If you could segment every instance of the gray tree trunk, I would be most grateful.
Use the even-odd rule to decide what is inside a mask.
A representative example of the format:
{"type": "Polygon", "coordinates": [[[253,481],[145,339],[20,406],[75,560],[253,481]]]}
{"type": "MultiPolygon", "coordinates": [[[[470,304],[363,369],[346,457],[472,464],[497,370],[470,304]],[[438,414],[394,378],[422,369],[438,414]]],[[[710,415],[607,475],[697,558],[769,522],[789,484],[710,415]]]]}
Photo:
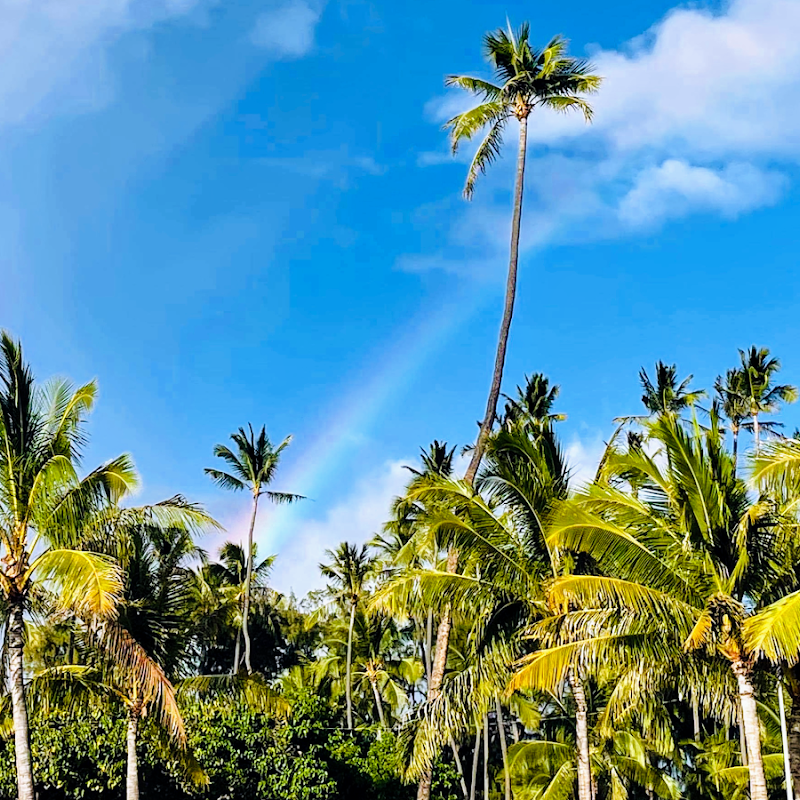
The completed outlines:
{"type": "Polygon", "coordinates": [[[251,657],[251,642],[249,634],[249,616],[251,588],[253,565],[253,538],[258,506],[259,495],[256,492],[253,499],[253,507],[248,536],[247,559],[246,571],[244,604],[242,624],[242,633],[244,641],[244,646],[245,664],[248,674],[252,674],[251,657]]]}
{"type": "Polygon", "coordinates": [[[592,800],[592,781],[589,746],[588,723],[588,708],[584,688],[578,676],[571,670],[569,674],[569,680],[576,707],[577,772],[578,776],[578,800],[592,800]]]}
{"type": "Polygon", "coordinates": [[[483,796],[484,800],[489,800],[489,748],[489,720],[488,714],[484,717],[483,734],[483,745],[484,749],[483,756],[483,785],[484,791],[483,796]]]}
{"type": "Polygon", "coordinates": [[[499,698],[496,698],[495,703],[497,724],[502,756],[504,780],[504,788],[505,800],[511,800],[511,789],[510,774],[507,743],[502,708],[499,698]]]}
{"type": "Polygon", "coordinates": [[[35,800],[29,732],[29,725],[24,683],[24,624],[22,603],[12,605],[8,627],[9,679],[12,709],[18,800],[35,800]]]}
{"type": "Polygon", "coordinates": [[[745,733],[749,764],[750,800],[767,800],[768,795],[764,772],[760,739],[760,726],[757,714],[757,709],[753,686],[751,680],[749,667],[743,661],[736,661],[732,663],[732,668],[737,681],[742,712],[742,721],[745,733]]]}
{"type": "Polygon", "coordinates": [[[346,703],[347,723],[348,729],[353,730],[352,697],[351,675],[352,663],[352,647],[356,604],[351,599],[351,607],[348,634],[346,669],[346,703]]]}
{"type": "Polygon", "coordinates": [[[129,712],[127,724],[127,762],[126,785],[126,800],[139,800],[138,761],[137,754],[138,714],[133,708],[129,712]]]}
{"type": "Polygon", "coordinates": [[[470,800],[475,800],[476,796],[477,781],[482,729],[482,724],[477,724],[471,772],[470,800]]]}

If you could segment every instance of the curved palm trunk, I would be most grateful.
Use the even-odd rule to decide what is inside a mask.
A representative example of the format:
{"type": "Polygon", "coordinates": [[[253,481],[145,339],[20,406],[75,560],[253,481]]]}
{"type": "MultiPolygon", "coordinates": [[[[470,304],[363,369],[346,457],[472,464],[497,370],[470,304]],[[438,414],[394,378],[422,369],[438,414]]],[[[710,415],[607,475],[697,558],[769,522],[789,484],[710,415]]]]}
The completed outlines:
{"type": "Polygon", "coordinates": [[[14,734],[14,741],[18,794],[18,800],[35,800],[29,734],[29,726],[24,684],[24,624],[22,603],[18,602],[11,606],[8,633],[9,667],[9,677],[14,734]]]}
{"type": "Polygon", "coordinates": [[[376,680],[374,678],[370,678],[370,683],[373,693],[379,718],[380,726],[384,729],[386,726],[384,712],[382,706],[382,700],[378,689],[376,680]]]}
{"type": "Polygon", "coordinates": [[[139,713],[135,708],[131,708],[128,715],[127,728],[127,762],[126,785],[126,800],[139,800],[138,762],[136,749],[138,733],[139,713]]]}
{"type": "Polygon", "coordinates": [[[487,438],[494,423],[501,385],[511,322],[513,315],[517,280],[520,230],[522,211],[527,142],[527,116],[519,120],[520,126],[518,155],[511,234],[509,267],[507,277],[504,310],[500,328],[493,375],[484,418],[465,478],[468,483],[472,484],[478,469],[487,438]]]}
{"type": "Polygon", "coordinates": [[[588,724],[588,709],[584,687],[577,675],[571,671],[569,675],[569,681],[576,707],[577,770],[578,776],[578,800],[592,800],[592,780],[589,747],[588,724]]]}
{"type": "Polygon", "coordinates": [[[470,800],[475,800],[476,794],[478,769],[480,750],[482,725],[476,725],[476,735],[474,747],[471,774],[470,796],[470,800]]]}
{"type": "MultiPolygon", "coordinates": [[[[510,255],[503,315],[500,328],[494,368],[485,414],[465,477],[466,483],[473,485],[487,439],[495,420],[497,403],[499,398],[511,322],[513,314],[516,291],[519,249],[527,142],[527,117],[520,119],[519,143],[510,246],[510,255]]],[[[435,699],[439,692],[444,672],[452,620],[450,609],[446,608],[437,631],[435,660],[429,694],[435,699]]],[[[429,800],[432,775],[430,766],[421,777],[416,800],[429,800]]],[[[447,572],[456,572],[459,555],[452,551],[448,555],[447,572]]]]}
{"type": "Polygon", "coordinates": [[[505,800],[511,800],[511,788],[508,752],[502,707],[499,698],[496,698],[495,703],[497,724],[500,743],[502,756],[504,781],[504,792],[505,800]]]}
{"type": "Polygon", "coordinates": [[[764,773],[760,739],[760,729],[753,687],[748,666],[740,660],[732,662],[732,669],[737,680],[739,695],[742,711],[742,721],[745,733],[749,764],[750,800],[767,800],[768,796],[764,773]]]}
{"type": "Polygon", "coordinates": [[[259,495],[255,492],[253,500],[253,507],[248,536],[247,563],[246,571],[244,604],[242,624],[242,634],[244,642],[244,650],[245,664],[248,674],[252,674],[251,657],[251,645],[248,622],[250,605],[250,593],[252,577],[253,559],[253,537],[258,505],[259,495]]]}
{"type": "Polygon", "coordinates": [[[352,699],[351,675],[352,663],[352,646],[356,606],[355,602],[351,602],[351,608],[348,632],[347,654],[346,661],[346,705],[347,723],[348,729],[353,730],[352,699]]]}

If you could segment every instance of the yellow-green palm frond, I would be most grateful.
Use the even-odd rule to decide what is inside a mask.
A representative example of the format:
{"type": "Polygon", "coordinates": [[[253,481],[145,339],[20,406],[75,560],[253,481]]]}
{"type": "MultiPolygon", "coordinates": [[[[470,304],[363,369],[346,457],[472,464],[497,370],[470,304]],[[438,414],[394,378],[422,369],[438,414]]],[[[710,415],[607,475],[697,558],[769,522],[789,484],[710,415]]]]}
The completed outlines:
{"type": "Polygon", "coordinates": [[[285,716],[289,710],[289,705],[285,697],[261,677],[255,674],[250,676],[240,675],[203,675],[186,678],[177,682],[175,687],[178,700],[185,701],[209,697],[218,698],[226,698],[232,701],[241,701],[256,711],[274,716],[285,716]]]}
{"type": "Polygon", "coordinates": [[[118,564],[108,556],[80,550],[52,549],[44,552],[32,563],[25,578],[27,584],[35,580],[45,585],[53,594],[58,605],[88,622],[109,619],[115,616],[118,604],[123,592],[122,574],[118,564]]]}
{"type": "Polygon", "coordinates": [[[755,655],[766,657],[774,663],[787,663],[794,666],[800,659],[800,591],[796,591],[763,608],[744,621],[743,637],[746,648],[755,655]]]}

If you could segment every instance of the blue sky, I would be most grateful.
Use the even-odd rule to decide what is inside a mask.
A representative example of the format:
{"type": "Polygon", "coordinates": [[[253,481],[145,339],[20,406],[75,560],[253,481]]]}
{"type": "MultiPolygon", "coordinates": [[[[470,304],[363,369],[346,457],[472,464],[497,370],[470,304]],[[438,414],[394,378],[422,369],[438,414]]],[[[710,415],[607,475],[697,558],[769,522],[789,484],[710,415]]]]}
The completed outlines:
{"type": "MultiPolygon", "coordinates": [[[[280,552],[275,585],[302,592],[313,586],[322,550],[344,538],[363,540],[376,530],[419,447],[436,438],[462,444],[471,440],[485,400],[496,337],[506,259],[511,159],[499,162],[469,205],[459,197],[466,164],[449,156],[440,123],[465,102],[442,88],[446,73],[483,71],[480,37],[492,27],[528,19],[538,41],[560,32],[571,38],[573,53],[591,56],[606,79],[591,128],[576,119],[542,116],[532,121],[519,299],[507,369],[507,390],[527,372],[542,370],[562,386],[563,434],[579,474],[591,467],[614,416],[638,410],[637,369],[662,357],[704,386],[736,360],[736,347],[766,344],[784,361],[784,378],[800,384],[797,280],[800,131],[800,1],[745,0],[674,7],[668,3],[571,4],[370,2],[355,0],[220,3],[207,0],[0,1],[0,264],[0,323],[21,338],[38,373],[100,380],[88,464],[130,450],[142,474],[144,501],[180,492],[207,505],[237,539],[242,536],[246,499],[214,490],[203,474],[213,447],[241,423],[265,423],[275,440],[294,433],[278,487],[310,496],[291,512],[264,515],[257,534],[263,551],[280,552]]],[[[785,413],[789,427],[800,422],[800,408],[785,413]]]]}

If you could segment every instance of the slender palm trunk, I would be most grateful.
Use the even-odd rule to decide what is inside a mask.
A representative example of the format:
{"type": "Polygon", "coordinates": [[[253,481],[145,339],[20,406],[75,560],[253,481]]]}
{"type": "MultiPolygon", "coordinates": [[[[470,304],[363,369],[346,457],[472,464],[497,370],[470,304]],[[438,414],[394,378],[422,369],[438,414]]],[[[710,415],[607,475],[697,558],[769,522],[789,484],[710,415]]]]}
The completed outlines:
{"type": "Polygon", "coordinates": [[[733,444],[732,452],[734,476],[735,478],[738,470],[738,439],[739,429],[738,425],[731,424],[733,444]]]}
{"type": "Polygon", "coordinates": [[[700,741],[701,735],[700,726],[699,703],[697,697],[693,696],[691,700],[691,704],[693,721],[693,731],[695,741],[700,741]]]}
{"type": "Polygon", "coordinates": [[[456,766],[459,777],[460,784],[464,798],[468,800],[469,793],[458,748],[451,735],[449,739],[450,746],[453,754],[455,766],[456,766]]]}
{"type": "Polygon", "coordinates": [[[433,609],[428,609],[427,618],[425,640],[425,660],[426,676],[429,686],[432,678],[432,664],[431,659],[433,643],[433,609]]]}
{"type": "Polygon", "coordinates": [[[800,684],[797,680],[798,667],[793,667],[787,674],[787,686],[791,700],[791,708],[788,723],[788,741],[789,757],[792,779],[794,796],[800,798],[800,684]]]}
{"type": "Polygon", "coordinates": [[[377,681],[373,678],[369,678],[375,701],[381,728],[385,728],[386,726],[384,713],[382,705],[382,700],[377,685],[377,681]]]}
{"type": "Polygon", "coordinates": [[[519,120],[520,124],[519,143],[511,233],[509,266],[507,278],[504,310],[500,328],[494,370],[484,418],[482,422],[479,434],[465,478],[472,485],[480,463],[487,438],[495,421],[497,403],[499,398],[511,322],[513,316],[517,279],[521,217],[522,211],[527,142],[527,116],[519,120]]]}
{"type": "Polygon", "coordinates": [[[508,751],[502,707],[499,698],[496,698],[495,703],[497,724],[502,755],[504,782],[504,792],[505,800],[511,800],[511,790],[510,773],[508,755],[508,751]]]}
{"type": "Polygon", "coordinates": [[[488,713],[484,718],[483,735],[484,741],[483,764],[483,785],[484,789],[483,796],[484,800],[489,800],[489,724],[488,713]]]}
{"type": "Polygon", "coordinates": [[[127,762],[126,785],[126,800],[139,800],[138,760],[137,757],[137,746],[139,715],[138,711],[135,707],[130,709],[128,716],[127,727],[127,762]]]}
{"type": "Polygon", "coordinates": [[[482,728],[481,723],[476,726],[476,735],[474,747],[471,774],[470,796],[470,800],[475,800],[476,794],[477,780],[482,728]]]}
{"type": "Polygon", "coordinates": [[[353,730],[352,697],[351,675],[352,663],[352,647],[356,605],[355,601],[351,601],[351,607],[348,634],[346,665],[346,705],[347,725],[349,730],[353,730]]]}
{"type": "Polygon", "coordinates": [[[784,765],[785,788],[787,800],[793,800],[793,785],[790,761],[788,735],[785,708],[783,683],[779,676],[777,686],[778,700],[784,765]]]}
{"type": "MultiPolygon", "coordinates": [[[[527,116],[520,119],[519,145],[511,233],[509,265],[503,315],[500,328],[494,368],[485,414],[465,477],[466,483],[473,485],[489,433],[494,423],[501,385],[511,323],[513,315],[517,280],[519,249],[527,142],[527,116]]],[[[452,619],[450,609],[446,608],[437,630],[436,653],[431,684],[431,695],[438,696],[445,665],[452,619]]],[[[416,800],[429,800],[432,777],[430,766],[421,777],[416,800]]],[[[455,572],[458,561],[458,554],[451,551],[448,555],[448,572],[455,572]]]]}
{"type": "Polygon", "coordinates": [[[236,675],[238,673],[241,659],[240,649],[241,643],[241,628],[237,630],[235,642],[235,647],[232,671],[232,675],[236,675]]]}
{"type": "MultiPolygon", "coordinates": [[[[428,689],[427,701],[432,701],[439,697],[446,667],[447,654],[452,623],[452,613],[449,604],[444,610],[441,616],[437,631],[434,659],[428,689]]],[[[417,793],[417,800],[429,800],[432,782],[432,765],[429,765],[422,774],[417,793]]],[[[451,548],[448,554],[446,569],[448,573],[455,573],[458,566],[458,552],[451,548]]]]}
{"type": "Polygon", "coordinates": [[[8,633],[9,667],[9,680],[11,697],[17,782],[18,800],[34,800],[34,790],[30,744],[28,715],[24,685],[24,630],[23,607],[20,601],[11,606],[8,633]]]}
{"type": "Polygon", "coordinates": [[[259,496],[258,493],[254,493],[252,514],[248,536],[247,561],[245,584],[245,592],[242,625],[242,634],[244,641],[244,648],[245,664],[248,674],[252,674],[251,655],[251,643],[249,633],[249,616],[253,561],[253,536],[257,513],[259,496]]]}
{"type": "Polygon", "coordinates": [[[741,705],[741,703],[737,703],[737,720],[739,735],[740,750],[742,766],[748,766],[747,745],[741,705]]]}
{"type": "Polygon", "coordinates": [[[578,775],[578,800],[592,800],[592,780],[589,747],[588,724],[588,709],[584,687],[579,678],[574,672],[570,670],[569,679],[576,708],[577,769],[578,775]]]}
{"type": "Polygon", "coordinates": [[[760,728],[755,697],[749,667],[740,660],[732,662],[732,669],[737,680],[742,712],[742,719],[745,735],[749,762],[750,800],[767,800],[768,796],[764,773],[760,739],[760,728]]]}
{"type": "Polygon", "coordinates": [[[755,447],[755,452],[757,456],[760,448],[760,429],[758,417],[758,413],[757,412],[753,414],[753,428],[755,447]]]}

